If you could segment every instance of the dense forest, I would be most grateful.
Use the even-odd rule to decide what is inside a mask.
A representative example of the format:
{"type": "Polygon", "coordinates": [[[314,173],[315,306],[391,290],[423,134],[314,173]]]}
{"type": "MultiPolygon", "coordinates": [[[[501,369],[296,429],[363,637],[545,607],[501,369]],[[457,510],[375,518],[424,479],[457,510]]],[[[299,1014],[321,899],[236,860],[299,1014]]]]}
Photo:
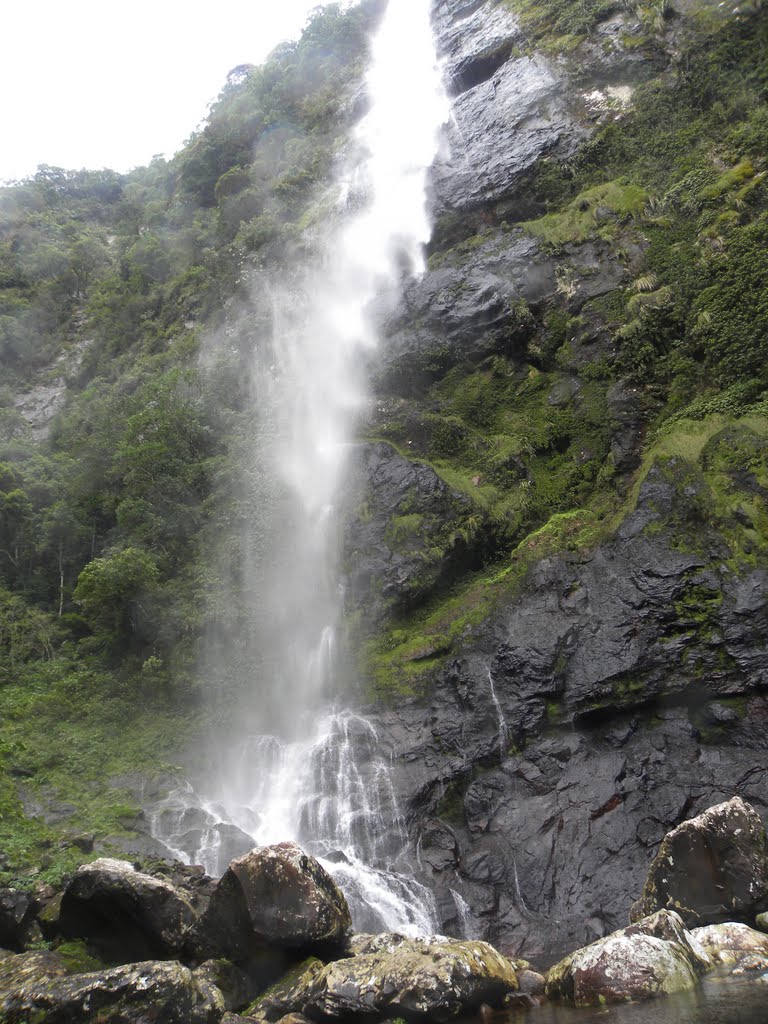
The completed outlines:
{"type": "MultiPolygon", "coordinates": [[[[245,532],[259,530],[260,503],[271,501],[268,482],[243,492],[241,478],[260,469],[247,464],[245,439],[261,428],[250,377],[253,348],[268,331],[268,305],[258,293],[265,274],[285,273],[313,247],[336,163],[361,112],[368,32],[380,5],[365,3],[346,12],[333,3],[314,14],[299,42],[278,48],[264,65],[235,67],[201,129],[178,154],[127,174],[42,167],[34,177],[0,190],[0,880],[20,883],[34,864],[57,876],[82,860],[83,835],[118,835],[136,816],[133,773],[165,770],[204,727],[204,635],[237,633],[238,602],[228,589],[245,532]]],[[[716,524],[724,545],[719,555],[735,572],[766,564],[768,392],[768,17],[762,9],[661,0],[632,8],[637,25],[624,44],[649,68],[630,103],[589,124],[589,139],[572,154],[540,160],[524,175],[512,200],[438,214],[429,267],[461,267],[493,237],[532,236],[557,265],[557,292],[538,304],[520,301],[496,351],[459,360],[439,349],[425,354],[409,384],[382,375],[376,384],[385,400],[361,432],[429,464],[465,500],[458,521],[433,533],[411,592],[362,632],[364,692],[379,699],[428,686],[432,669],[464,643],[498,597],[513,590],[534,558],[596,543],[622,521],[652,463],[690,456],[692,501],[670,525],[680,545],[696,545],[701,523],[716,524]],[[571,261],[584,242],[607,250],[627,271],[616,286],[593,299],[580,298],[571,261]],[[617,383],[630,390],[642,453],[625,459],[612,431],[609,397],[617,383]],[[570,373],[579,377],[580,402],[552,399],[552,388],[570,373]],[[431,571],[457,549],[449,573],[431,571]]],[[[608,0],[506,0],[522,22],[528,52],[542,51],[572,75],[600,23],[625,5],[608,0]]],[[[408,549],[430,524],[415,510],[390,525],[391,546],[408,549]]],[[[703,622],[716,595],[701,593],[687,611],[703,622]]]]}

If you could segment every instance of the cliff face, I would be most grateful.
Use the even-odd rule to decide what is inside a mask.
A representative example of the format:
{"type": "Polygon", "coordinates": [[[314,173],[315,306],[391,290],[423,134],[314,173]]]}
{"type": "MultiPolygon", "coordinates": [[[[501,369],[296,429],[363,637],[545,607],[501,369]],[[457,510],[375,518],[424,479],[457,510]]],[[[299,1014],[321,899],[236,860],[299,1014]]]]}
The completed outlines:
{"type": "Polygon", "coordinates": [[[433,173],[437,225],[429,272],[407,290],[374,370],[378,400],[354,505],[366,509],[365,541],[355,514],[348,527],[351,604],[370,611],[366,671],[380,700],[368,710],[395,764],[421,870],[437,893],[446,929],[462,928],[455,893],[467,901],[475,933],[516,952],[536,954],[585,943],[624,924],[652,854],[668,828],[737,792],[768,814],[765,784],[768,587],[765,441],[768,431],[761,384],[729,373],[727,345],[703,337],[712,321],[705,307],[722,253],[735,253],[738,237],[714,237],[726,218],[750,231],[764,218],[764,192],[747,214],[722,179],[738,155],[730,143],[714,156],[708,104],[728,101],[729,84],[716,68],[724,47],[744,57],[747,37],[765,33],[765,18],[756,12],[749,25],[700,5],[657,14],[640,8],[594,10],[592,23],[563,39],[567,5],[546,5],[537,16],[522,4],[436,2],[435,21],[455,101],[445,156],[433,173]],[[720,99],[699,93],[704,66],[719,79],[720,99]],[[729,402],[741,379],[745,401],[729,402]],[[685,105],[696,128],[686,137],[685,105]]]}

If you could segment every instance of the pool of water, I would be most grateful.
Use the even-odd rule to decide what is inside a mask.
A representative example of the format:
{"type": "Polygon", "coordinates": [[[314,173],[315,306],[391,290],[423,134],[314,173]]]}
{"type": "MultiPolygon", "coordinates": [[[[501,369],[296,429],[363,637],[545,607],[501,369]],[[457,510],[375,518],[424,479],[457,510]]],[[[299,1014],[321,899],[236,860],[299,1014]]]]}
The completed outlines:
{"type": "Polygon", "coordinates": [[[493,1016],[493,1024],[768,1024],[768,976],[755,973],[733,976],[727,968],[707,976],[697,988],[671,996],[643,1002],[596,1008],[581,1009],[551,1004],[536,1009],[511,1011],[493,1016]]]}

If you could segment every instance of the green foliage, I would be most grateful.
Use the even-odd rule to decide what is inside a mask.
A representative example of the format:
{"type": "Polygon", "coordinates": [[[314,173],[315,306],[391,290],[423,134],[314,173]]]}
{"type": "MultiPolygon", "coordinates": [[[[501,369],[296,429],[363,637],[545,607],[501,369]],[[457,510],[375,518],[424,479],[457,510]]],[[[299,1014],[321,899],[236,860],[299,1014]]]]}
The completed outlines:
{"type": "Polygon", "coordinates": [[[564,50],[571,48],[582,38],[587,35],[602,21],[618,10],[621,6],[614,0],[546,0],[535,2],[531,0],[504,0],[508,7],[518,16],[529,39],[549,48],[564,50]]]}
{"type": "Polygon", "coordinates": [[[74,603],[81,608],[87,620],[97,630],[103,630],[107,635],[114,638],[139,631],[144,620],[148,617],[143,604],[151,600],[159,580],[159,571],[155,561],[149,552],[131,547],[93,560],[80,573],[73,595],[74,603]]]}
{"type": "Polygon", "coordinates": [[[538,220],[523,222],[522,226],[551,246],[559,247],[569,242],[582,242],[595,233],[607,240],[615,235],[619,222],[630,217],[637,217],[643,208],[647,197],[643,189],[633,184],[620,181],[613,181],[587,189],[578,196],[560,212],[547,214],[538,220]]]}

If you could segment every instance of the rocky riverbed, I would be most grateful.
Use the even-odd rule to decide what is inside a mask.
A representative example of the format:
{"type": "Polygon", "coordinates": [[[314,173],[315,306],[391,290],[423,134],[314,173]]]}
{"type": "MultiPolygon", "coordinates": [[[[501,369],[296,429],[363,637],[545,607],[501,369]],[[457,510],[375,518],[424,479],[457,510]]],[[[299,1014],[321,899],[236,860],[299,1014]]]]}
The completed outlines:
{"type": "Polygon", "coordinates": [[[435,936],[415,939],[393,934],[353,934],[346,898],[320,864],[291,842],[256,849],[233,861],[221,879],[210,879],[199,869],[161,862],[139,868],[126,861],[102,858],[81,866],[60,893],[40,883],[31,893],[8,889],[0,897],[0,987],[0,1013],[6,1024],[164,1021],[170,1024],[236,1024],[237,1020],[265,1024],[327,1024],[365,1020],[448,1021],[476,1014],[483,1022],[513,1020],[522,1012],[541,1012],[540,1021],[560,1021],[563,1006],[579,1010],[693,993],[682,1005],[695,1007],[703,992],[718,991],[715,980],[703,991],[702,978],[736,978],[752,992],[768,992],[768,839],[756,811],[738,797],[678,826],[661,844],[629,926],[570,954],[544,973],[527,961],[505,955],[484,941],[435,936]]]}

